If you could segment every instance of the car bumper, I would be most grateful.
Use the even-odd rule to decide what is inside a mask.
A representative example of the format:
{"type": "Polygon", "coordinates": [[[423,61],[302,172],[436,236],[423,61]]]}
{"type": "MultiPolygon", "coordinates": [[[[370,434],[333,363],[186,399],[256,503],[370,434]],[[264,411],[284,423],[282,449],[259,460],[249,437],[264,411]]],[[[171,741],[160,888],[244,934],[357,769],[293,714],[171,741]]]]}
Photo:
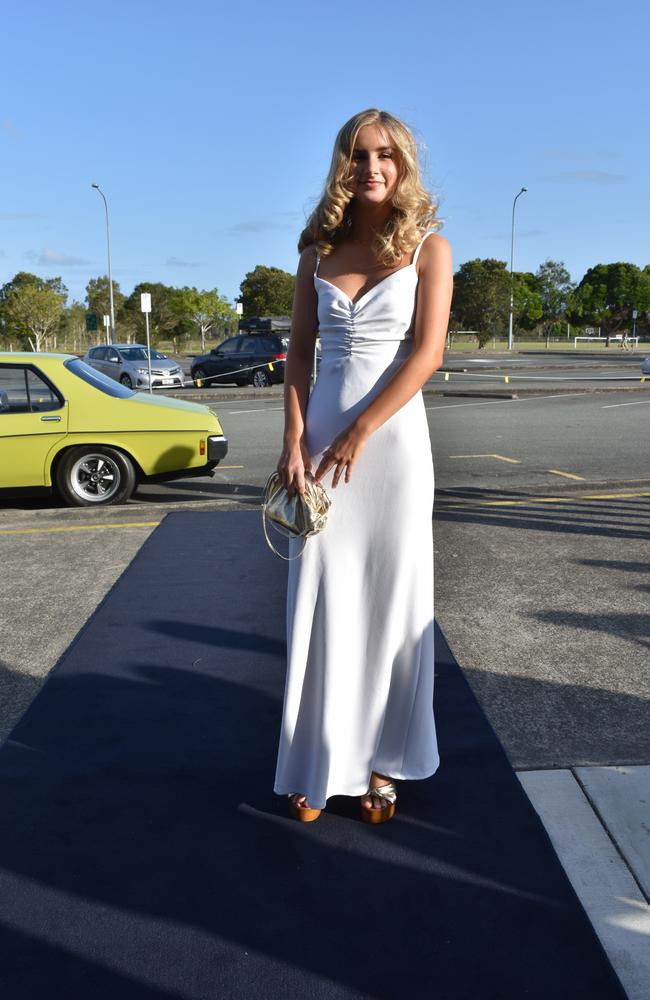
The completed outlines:
{"type": "Polygon", "coordinates": [[[210,435],[207,440],[207,444],[208,464],[213,463],[217,464],[221,459],[225,457],[228,451],[228,439],[223,435],[210,435]]]}
{"type": "MultiPolygon", "coordinates": [[[[181,376],[173,376],[169,378],[165,378],[154,376],[152,379],[152,388],[173,389],[183,388],[183,380],[181,376]]],[[[141,374],[137,376],[137,388],[149,388],[149,376],[141,374]]]]}

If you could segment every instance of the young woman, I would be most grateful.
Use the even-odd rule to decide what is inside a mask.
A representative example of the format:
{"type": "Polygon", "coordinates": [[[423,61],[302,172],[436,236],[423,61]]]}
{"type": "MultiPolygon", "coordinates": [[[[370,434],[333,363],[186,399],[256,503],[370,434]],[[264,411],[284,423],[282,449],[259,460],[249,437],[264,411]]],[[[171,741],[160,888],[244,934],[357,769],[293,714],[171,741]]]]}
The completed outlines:
{"type": "MultiPolygon", "coordinates": [[[[431,197],[422,185],[414,139],[407,127],[388,112],[370,109],[353,116],[338,132],[324,192],[301,235],[290,341],[285,371],[285,424],[283,450],[276,466],[289,492],[304,492],[306,469],[322,483],[332,500],[325,529],[308,539],[302,556],[289,563],[286,615],[288,665],[274,792],[288,795],[291,814],[300,821],[315,820],[331,795],[360,796],[360,818],[376,823],[392,817],[396,806],[395,779],[419,779],[432,775],[440,764],[433,711],[433,562],[432,515],[434,484],[431,445],[421,387],[442,364],[452,291],[451,251],[447,240],[430,231],[440,227],[431,197]],[[309,383],[318,331],[323,355],[311,396],[309,383]]],[[[302,546],[302,540],[290,539],[290,557],[302,546]]]]}

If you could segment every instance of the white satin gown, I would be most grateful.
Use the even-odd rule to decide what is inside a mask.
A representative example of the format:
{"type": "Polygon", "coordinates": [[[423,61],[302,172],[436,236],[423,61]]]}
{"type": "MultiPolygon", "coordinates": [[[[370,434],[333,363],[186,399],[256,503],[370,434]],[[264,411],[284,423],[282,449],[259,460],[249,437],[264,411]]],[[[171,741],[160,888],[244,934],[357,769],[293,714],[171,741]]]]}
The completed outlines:
{"type": "MultiPolygon", "coordinates": [[[[288,564],[286,612],[287,669],[274,791],[279,794],[302,793],[313,808],[323,808],[331,795],[361,796],[367,791],[372,771],[398,779],[423,779],[438,770],[439,758],[433,708],[434,664],[432,516],[435,478],[423,395],[420,390],[369,437],[346,484],[342,475],[336,488],[332,489],[333,468],[321,480],[332,500],[325,530],[308,538],[302,556],[288,564]]],[[[392,377],[412,350],[417,284],[416,262],[427,232],[415,251],[412,262],[379,281],[355,302],[333,284],[314,272],[322,353],[320,369],[306,409],[305,438],[315,473],[323,452],[392,377]]],[[[295,555],[303,541],[291,538],[288,555],[295,555]]]]}

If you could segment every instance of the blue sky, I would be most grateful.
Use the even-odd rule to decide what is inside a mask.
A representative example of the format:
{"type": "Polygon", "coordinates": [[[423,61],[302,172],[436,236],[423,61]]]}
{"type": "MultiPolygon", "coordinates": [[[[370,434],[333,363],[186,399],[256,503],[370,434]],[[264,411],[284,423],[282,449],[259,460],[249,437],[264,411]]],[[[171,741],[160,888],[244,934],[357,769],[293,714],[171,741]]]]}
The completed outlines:
{"type": "Polygon", "coordinates": [[[530,190],[517,201],[516,270],[534,270],[547,258],[563,260],[576,281],[593,264],[624,260],[643,266],[650,261],[650,138],[647,125],[649,7],[645,0],[540,2],[424,2],[351,4],[333,0],[327,4],[183,1],[116,0],[110,5],[26,0],[3,11],[3,55],[0,67],[0,284],[19,270],[63,278],[73,297],[83,301],[88,278],[107,272],[103,202],[90,185],[96,180],[108,196],[113,244],[113,275],[127,294],[139,280],[217,288],[232,301],[246,272],[261,263],[296,271],[298,234],[322,189],[337,128],[355,112],[373,106],[389,110],[411,125],[420,144],[425,179],[439,201],[456,268],[467,259],[490,256],[509,261],[511,202],[522,184],[530,190]]]}

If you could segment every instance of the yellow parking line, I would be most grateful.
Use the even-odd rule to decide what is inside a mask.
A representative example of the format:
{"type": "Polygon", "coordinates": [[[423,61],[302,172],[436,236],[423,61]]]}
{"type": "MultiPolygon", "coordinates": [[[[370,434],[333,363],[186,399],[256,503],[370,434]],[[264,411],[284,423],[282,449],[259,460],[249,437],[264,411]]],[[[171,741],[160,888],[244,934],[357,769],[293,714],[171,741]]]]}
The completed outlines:
{"type": "Polygon", "coordinates": [[[575,480],[585,481],[585,477],[570,473],[565,471],[553,469],[549,469],[548,472],[564,477],[575,480]]]}
{"type": "Polygon", "coordinates": [[[521,461],[506,457],[499,454],[491,453],[486,453],[484,454],[451,455],[448,457],[454,459],[468,458],[489,457],[509,463],[516,464],[521,464],[521,461]]]}
{"type": "Polygon", "coordinates": [[[0,529],[0,535],[11,535],[41,533],[58,533],[80,531],[88,531],[119,528],[127,528],[150,527],[159,525],[161,521],[149,521],[145,522],[135,522],[109,523],[89,525],[78,525],[62,527],[24,528],[26,529],[0,529]]]}
{"type": "Polygon", "coordinates": [[[650,492],[631,493],[589,494],[591,495],[577,494],[571,497],[530,497],[524,500],[469,500],[458,502],[447,503],[443,500],[436,501],[435,505],[445,509],[470,507],[475,506],[527,506],[539,504],[573,503],[578,501],[595,500],[629,499],[650,497],[650,492]]]}

